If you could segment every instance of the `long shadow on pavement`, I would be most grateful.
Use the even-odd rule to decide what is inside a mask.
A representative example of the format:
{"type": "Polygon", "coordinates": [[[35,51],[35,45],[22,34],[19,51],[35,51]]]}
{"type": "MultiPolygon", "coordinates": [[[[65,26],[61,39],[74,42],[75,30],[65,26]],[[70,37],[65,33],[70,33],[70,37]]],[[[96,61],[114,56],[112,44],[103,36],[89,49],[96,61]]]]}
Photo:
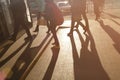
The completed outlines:
{"type": "MultiPolygon", "coordinates": [[[[28,42],[26,40],[19,48],[12,53],[10,54],[12,55],[10,55],[0,62],[0,67],[1,67],[7,62],[20,51],[28,42]]],[[[2,51],[3,54],[8,50],[11,45],[10,45],[6,47],[4,51],[3,49],[3,53],[2,51]]]]}
{"type": "Polygon", "coordinates": [[[120,17],[117,16],[110,13],[104,12],[106,14],[112,17],[112,18],[116,18],[120,19],[120,17]]]}
{"type": "Polygon", "coordinates": [[[120,23],[119,23],[116,21],[112,19],[109,20],[111,20],[115,23],[120,26],[120,23]]]}
{"type": "MultiPolygon", "coordinates": [[[[16,50],[9,55],[9,56],[4,59],[5,60],[0,61],[0,67],[1,67],[6,63],[13,57],[26,45],[28,44],[26,43],[30,42],[25,38],[25,42],[18,48],[16,49],[18,50],[16,50]]],[[[3,47],[4,48],[1,52],[0,58],[1,57],[2,57],[10,47],[10,45],[11,47],[13,43],[11,43],[3,47]]],[[[33,35],[34,38],[36,35],[33,35]]]]}
{"type": "Polygon", "coordinates": [[[103,12],[106,14],[110,16],[111,17],[112,17],[110,20],[111,20],[118,25],[120,25],[120,23],[118,23],[118,22],[114,20],[115,19],[120,19],[120,17],[117,16],[109,13],[103,12]],[[114,18],[113,20],[112,18],[113,18],[114,18]]]}
{"type": "MultiPolygon", "coordinates": [[[[32,41],[28,42],[26,41],[15,51],[9,56],[2,61],[0,63],[0,67],[2,66],[14,56],[26,45],[27,45],[27,46],[23,52],[16,61],[11,70],[8,74],[6,80],[24,80],[27,76],[31,70],[37,62],[47,47],[53,38],[53,36],[49,39],[47,43],[46,42],[46,40],[50,37],[50,34],[47,34],[40,44],[39,46],[35,47],[31,47],[32,43],[32,41]],[[46,43],[46,44],[43,49],[42,46],[43,48],[43,45],[46,43]],[[41,51],[38,55],[37,53],[41,50],[41,51]],[[42,50],[40,49],[42,48],[42,50]]],[[[52,48],[53,54],[54,57],[55,56],[57,55],[54,55],[55,52],[60,51],[55,49],[55,48],[52,48]]],[[[48,73],[49,72],[46,72],[46,76],[48,73]]],[[[57,30],[58,32],[59,27],[57,30]]],[[[54,60],[56,59],[55,57],[54,60]]],[[[51,75],[52,77],[52,72],[51,75]]],[[[61,26],[60,28],[62,28],[61,26]]],[[[53,65],[53,62],[52,63],[53,65]]],[[[49,75],[50,77],[50,74],[49,75]]]]}
{"type": "Polygon", "coordinates": [[[96,48],[94,40],[89,30],[87,35],[86,33],[86,39],[84,40],[82,36],[78,30],[76,30],[80,39],[82,49],[81,47],[80,52],[80,53],[77,51],[76,46],[74,39],[74,36],[71,36],[70,38],[72,47],[73,59],[74,63],[73,61],[74,67],[74,72],[75,80],[110,80],[107,74],[102,66],[102,65],[99,58],[96,48]],[[89,51],[88,46],[89,44],[90,49],[89,51]],[[80,57],[77,55],[80,54],[80,57]]]}
{"type": "Polygon", "coordinates": [[[0,58],[3,56],[13,43],[10,43],[4,46],[3,47],[3,48],[0,52],[0,58]]]}
{"type": "MultiPolygon", "coordinates": [[[[10,77],[11,78],[7,80],[25,80],[25,79],[31,70],[37,62],[44,52],[51,41],[52,41],[53,37],[52,35],[50,38],[50,34],[47,34],[43,40],[42,41],[40,45],[36,47],[31,48],[32,41],[30,42],[22,54],[17,60],[13,67],[12,68],[12,72],[13,70],[12,74],[13,73],[11,77],[10,77]],[[45,41],[49,38],[48,42],[46,43],[47,42],[45,41]],[[40,51],[40,50],[42,51],[38,54],[36,54],[40,51]],[[47,44],[43,47],[44,43],[45,44],[45,43],[47,44]],[[41,50],[42,47],[44,48],[41,50]]],[[[56,52],[59,53],[59,49],[57,49],[54,47],[52,48],[53,54],[53,59],[51,60],[51,65],[50,65],[48,66],[51,68],[50,66],[53,65],[52,66],[56,66],[54,65],[53,64],[57,63],[55,62],[53,62],[57,60],[57,56],[59,55],[55,55],[56,52]]],[[[50,75],[49,73],[49,77],[50,79],[52,75],[52,71],[50,75]]],[[[47,70],[46,74],[47,76],[49,72],[47,70]]],[[[9,76],[11,75],[11,71],[8,75],[9,76]]],[[[56,31],[57,31],[60,29],[58,28],[56,31]]],[[[52,70],[53,70],[55,69],[50,69],[52,70]]],[[[61,26],[60,28],[62,28],[61,26]]],[[[44,79],[46,79],[45,77],[44,79]]],[[[49,71],[49,68],[48,69],[49,71]]]]}
{"type": "Polygon", "coordinates": [[[120,34],[111,27],[112,26],[106,25],[104,23],[102,19],[101,21],[99,21],[100,24],[103,29],[111,38],[114,42],[113,47],[114,45],[115,49],[119,52],[120,55],[120,34]]]}
{"type": "Polygon", "coordinates": [[[26,76],[29,71],[27,71],[27,69],[30,70],[28,68],[29,66],[36,56],[37,55],[39,54],[37,54],[45,43],[48,38],[50,35],[51,34],[47,34],[39,46],[32,48],[31,47],[32,41],[30,42],[29,43],[26,48],[17,60],[11,70],[11,72],[9,72],[8,76],[9,76],[11,77],[5,80],[24,80],[26,76]]]}
{"type": "Polygon", "coordinates": [[[51,50],[52,48],[52,53],[53,53],[51,61],[45,74],[43,78],[43,80],[51,80],[52,76],[56,63],[59,53],[60,48],[52,47],[51,50]]]}
{"type": "MultiPolygon", "coordinates": [[[[54,46],[51,48],[53,55],[51,59],[50,63],[44,76],[42,80],[51,80],[52,76],[56,63],[59,53],[60,49],[60,46],[59,48],[54,46]]],[[[64,26],[58,26],[60,27],[56,30],[61,29],[65,29],[70,27],[64,26]]]]}

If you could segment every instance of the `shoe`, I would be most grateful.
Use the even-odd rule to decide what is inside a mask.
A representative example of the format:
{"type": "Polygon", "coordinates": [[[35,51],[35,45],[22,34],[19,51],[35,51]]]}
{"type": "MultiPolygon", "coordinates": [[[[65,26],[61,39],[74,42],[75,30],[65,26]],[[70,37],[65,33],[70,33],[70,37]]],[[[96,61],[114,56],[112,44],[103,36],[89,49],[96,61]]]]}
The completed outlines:
{"type": "Polygon", "coordinates": [[[73,35],[73,34],[74,33],[70,32],[66,35],[70,36],[73,35]]]}
{"type": "Polygon", "coordinates": [[[52,45],[59,45],[59,43],[57,42],[53,42],[52,45]]]}
{"type": "Polygon", "coordinates": [[[59,43],[55,42],[51,44],[54,45],[55,48],[60,48],[60,47],[59,43]]]}
{"type": "Polygon", "coordinates": [[[60,48],[60,46],[59,45],[55,45],[54,48],[60,48]]]}
{"type": "Polygon", "coordinates": [[[39,28],[38,25],[34,31],[35,32],[39,32],[39,28]]]}
{"type": "Polygon", "coordinates": [[[49,30],[45,33],[50,33],[50,30],[49,30]]]}
{"type": "Polygon", "coordinates": [[[35,32],[39,32],[39,29],[37,28],[33,31],[35,32]]]}

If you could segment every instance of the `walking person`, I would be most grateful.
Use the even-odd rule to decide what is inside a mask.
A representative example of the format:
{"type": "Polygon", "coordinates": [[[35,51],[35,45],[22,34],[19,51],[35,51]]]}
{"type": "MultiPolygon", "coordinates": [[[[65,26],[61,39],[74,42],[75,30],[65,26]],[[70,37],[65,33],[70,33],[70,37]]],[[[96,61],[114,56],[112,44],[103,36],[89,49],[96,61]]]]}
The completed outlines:
{"type": "Polygon", "coordinates": [[[75,0],[71,1],[71,7],[72,15],[71,28],[69,33],[68,34],[69,37],[73,32],[74,27],[78,28],[79,24],[80,25],[83,27],[84,31],[84,34],[86,32],[89,27],[88,19],[86,13],[86,0],[75,0]],[[85,25],[81,22],[82,18],[82,16],[85,22],[85,25]],[[77,25],[75,25],[75,22],[77,22],[77,25]]]}
{"type": "Polygon", "coordinates": [[[26,21],[26,8],[24,0],[10,0],[11,7],[14,21],[14,33],[11,39],[14,41],[16,41],[16,38],[20,28],[20,26],[24,28],[28,36],[27,38],[31,40],[32,38],[32,36],[30,32],[28,27],[30,26],[27,26],[26,21]]]}
{"type": "Polygon", "coordinates": [[[37,16],[37,22],[34,32],[38,32],[39,30],[40,21],[39,21],[43,16],[46,21],[48,30],[47,32],[48,34],[50,30],[49,27],[49,22],[45,16],[45,4],[46,6],[45,0],[37,0],[35,1],[38,7],[37,16]]]}
{"type": "Polygon", "coordinates": [[[49,28],[53,35],[53,37],[55,42],[52,44],[59,47],[59,43],[58,38],[56,32],[56,28],[57,26],[62,24],[64,20],[61,12],[57,6],[53,1],[54,0],[45,0],[46,2],[46,7],[45,11],[47,20],[48,20],[50,25],[49,24],[50,27],[49,28]]]}
{"type": "Polygon", "coordinates": [[[92,0],[93,2],[94,8],[94,12],[96,16],[95,20],[100,20],[101,10],[103,8],[105,0],[92,0]]]}

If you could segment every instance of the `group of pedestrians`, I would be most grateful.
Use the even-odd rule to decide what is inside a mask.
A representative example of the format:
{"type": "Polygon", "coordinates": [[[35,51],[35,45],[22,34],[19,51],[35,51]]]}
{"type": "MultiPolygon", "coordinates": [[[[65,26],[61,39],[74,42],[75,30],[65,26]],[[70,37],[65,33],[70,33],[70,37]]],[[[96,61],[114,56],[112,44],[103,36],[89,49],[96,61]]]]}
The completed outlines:
{"type": "MultiPolygon", "coordinates": [[[[69,1],[71,5],[72,18],[71,19],[71,28],[69,34],[68,32],[68,36],[72,34],[74,28],[78,28],[79,25],[81,25],[84,30],[84,34],[89,28],[89,26],[88,19],[86,13],[86,8],[87,4],[86,6],[87,0],[69,0],[69,1]],[[81,22],[82,18],[84,19],[85,23],[85,25],[81,22]]],[[[100,20],[101,8],[102,7],[104,6],[104,0],[90,0],[93,2],[94,8],[94,12],[96,16],[96,19],[94,20],[100,20]]]]}
{"type": "MultiPolygon", "coordinates": [[[[56,32],[56,28],[57,26],[62,24],[64,20],[62,14],[59,9],[55,4],[53,0],[35,0],[36,3],[38,7],[37,14],[37,22],[34,32],[38,32],[39,30],[39,25],[40,25],[39,21],[43,16],[47,23],[47,26],[48,30],[47,32],[48,34],[51,30],[51,32],[53,35],[55,42],[52,44],[59,46],[58,38],[57,37],[56,32]]],[[[86,1],[88,0],[70,0],[72,16],[71,19],[71,28],[69,33],[67,34],[70,35],[71,35],[75,26],[75,29],[76,27],[77,29],[80,24],[83,28],[85,33],[89,28],[89,26],[88,19],[86,13],[86,1]],[[83,18],[85,22],[85,26],[81,21],[83,18]]],[[[14,21],[14,33],[11,39],[15,41],[16,39],[16,37],[18,33],[19,27],[21,26],[25,29],[28,36],[28,39],[32,40],[32,36],[30,32],[27,24],[26,23],[26,18],[25,20],[26,12],[26,8],[24,0],[10,0],[11,7],[13,15],[14,21]]],[[[94,11],[96,15],[96,19],[97,21],[100,17],[100,9],[99,9],[102,4],[103,4],[104,0],[92,0],[94,5],[94,11]]]]}
{"type": "MultiPolygon", "coordinates": [[[[36,28],[34,32],[38,32],[39,30],[39,18],[40,20],[42,16],[44,17],[47,23],[48,30],[47,32],[48,34],[51,30],[52,35],[53,34],[54,39],[55,43],[54,41],[53,45],[59,46],[58,38],[57,37],[56,32],[56,28],[57,26],[62,24],[64,20],[61,12],[57,6],[53,1],[54,0],[35,0],[37,7],[38,5],[37,16],[37,21],[36,28]]],[[[14,41],[16,41],[16,38],[20,28],[20,26],[24,28],[28,36],[27,39],[31,40],[33,39],[29,29],[29,27],[26,23],[26,8],[25,1],[23,0],[10,0],[10,8],[11,6],[14,22],[14,33],[10,39],[14,41]]]]}
{"type": "Polygon", "coordinates": [[[94,7],[94,12],[96,16],[95,20],[99,20],[100,19],[100,15],[104,6],[105,2],[105,0],[92,0],[94,7]]]}

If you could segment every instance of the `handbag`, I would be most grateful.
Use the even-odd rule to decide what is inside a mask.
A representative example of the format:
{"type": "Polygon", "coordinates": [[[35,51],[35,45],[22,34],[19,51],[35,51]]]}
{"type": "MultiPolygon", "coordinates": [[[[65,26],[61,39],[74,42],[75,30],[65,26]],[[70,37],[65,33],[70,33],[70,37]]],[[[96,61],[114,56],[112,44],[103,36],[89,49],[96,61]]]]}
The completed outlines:
{"type": "Polygon", "coordinates": [[[64,21],[64,19],[62,13],[55,3],[51,2],[47,2],[46,5],[46,9],[45,10],[47,19],[53,22],[54,22],[55,25],[62,25],[64,21]]]}

